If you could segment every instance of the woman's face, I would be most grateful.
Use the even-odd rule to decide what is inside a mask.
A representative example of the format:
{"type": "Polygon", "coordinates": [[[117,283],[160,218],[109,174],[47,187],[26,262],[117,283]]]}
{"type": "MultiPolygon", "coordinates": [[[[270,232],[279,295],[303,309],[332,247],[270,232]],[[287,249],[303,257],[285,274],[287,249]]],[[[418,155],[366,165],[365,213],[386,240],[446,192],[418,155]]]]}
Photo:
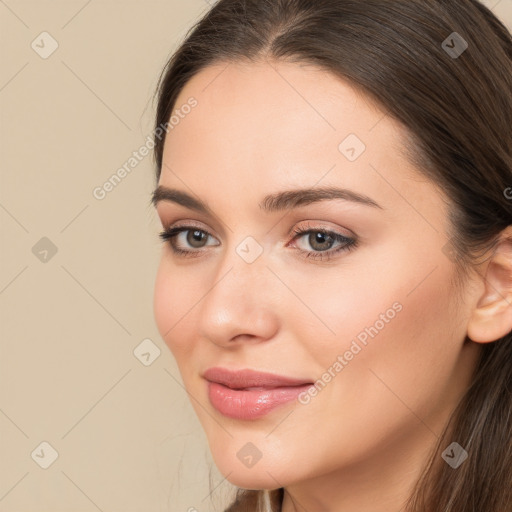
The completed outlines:
{"type": "Polygon", "coordinates": [[[469,381],[478,353],[477,343],[464,343],[470,305],[456,299],[455,268],[447,245],[448,213],[443,193],[413,168],[403,155],[401,127],[343,81],[313,67],[290,63],[222,64],[206,68],[188,82],[175,104],[177,112],[166,139],[159,186],[179,191],[181,195],[161,194],[156,210],[164,227],[187,227],[164,245],[155,285],[154,308],[158,330],[175,357],[192,404],[205,431],[218,469],[233,483],[244,488],[272,488],[290,486],[326,474],[371,475],[368,468],[382,469],[382,464],[398,464],[415,475],[469,381]],[[234,376],[229,384],[224,374],[206,371],[212,368],[263,372],[293,379],[289,382],[234,376]],[[171,244],[186,254],[174,253],[171,244]]]}

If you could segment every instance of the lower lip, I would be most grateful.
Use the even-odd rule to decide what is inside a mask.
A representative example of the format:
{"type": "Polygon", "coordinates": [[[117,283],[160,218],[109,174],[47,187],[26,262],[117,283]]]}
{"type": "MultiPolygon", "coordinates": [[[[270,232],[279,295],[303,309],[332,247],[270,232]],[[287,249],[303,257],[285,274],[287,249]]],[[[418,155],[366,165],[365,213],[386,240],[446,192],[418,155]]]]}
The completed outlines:
{"type": "Polygon", "coordinates": [[[215,409],[225,416],[232,418],[246,420],[256,419],[264,416],[276,408],[297,399],[300,394],[308,390],[313,384],[308,384],[300,386],[265,389],[235,390],[218,383],[212,382],[208,382],[208,389],[209,400],[215,409]]]}

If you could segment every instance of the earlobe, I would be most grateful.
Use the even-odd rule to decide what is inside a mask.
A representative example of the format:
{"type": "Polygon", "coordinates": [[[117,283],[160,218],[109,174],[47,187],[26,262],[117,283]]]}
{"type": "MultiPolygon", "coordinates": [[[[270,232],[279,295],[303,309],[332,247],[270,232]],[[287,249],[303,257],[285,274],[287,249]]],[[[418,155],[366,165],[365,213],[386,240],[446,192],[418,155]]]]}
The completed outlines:
{"type": "Polygon", "coordinates": [[[485,262],[485,271],[482,275],[484,290],[472,312],[468,324],[468,336],[473,342],[484,343],[496,341],[512,331],[512,226],[508,226],[499,236],[499,241],[492,251],[490,259],[485,262]]]}

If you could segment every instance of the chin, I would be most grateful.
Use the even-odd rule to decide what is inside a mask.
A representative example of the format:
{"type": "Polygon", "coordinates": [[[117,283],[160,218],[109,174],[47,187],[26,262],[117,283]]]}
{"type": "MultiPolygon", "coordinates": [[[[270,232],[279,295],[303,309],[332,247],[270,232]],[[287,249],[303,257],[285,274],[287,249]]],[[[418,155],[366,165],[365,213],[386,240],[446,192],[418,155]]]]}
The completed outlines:
{"type": "Polygon", "coordinates": [[[277,460],[266,460],[264,455],[258,456],[254,449],[249,445],[242,445],[241,449],[237,446],[236,451],[236,455],[228,457],[226,452],[231,451],[231,447],[227,450],[220,450],[216,453],[215,448],[212,452],[214,462],[220,473],[232,484],[243,489],[260,490],[270,490],[278,488],[284,485],[284,477],[287,470],[277,460]],[[247,454],[253,454],[252,460],[247,454]]]}
{"type": "Polygon", "coordinates": [[[239,471],[234,470],[229,475],[229,469],[227,473],[221,472],[228,481],[235,486],[243,489],[252,490],[275,490],[283,485],[280,481],[277,483],[276,479],[271,476],[263,470],[256,473],[252,473],[251,470],[239,471]]]}

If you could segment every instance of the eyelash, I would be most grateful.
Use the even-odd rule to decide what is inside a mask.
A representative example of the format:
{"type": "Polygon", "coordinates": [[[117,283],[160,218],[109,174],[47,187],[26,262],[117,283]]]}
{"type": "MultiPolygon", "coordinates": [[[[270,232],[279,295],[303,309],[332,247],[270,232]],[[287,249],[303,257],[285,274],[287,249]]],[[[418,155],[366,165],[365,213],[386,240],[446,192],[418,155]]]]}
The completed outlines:
{"type": "MultiPolygon", "coordinates": [[[[353,250],[357,245],[357,240],[323,228],[313,228],[308,225],[306,229],[302,228],[294,228],[292,241],[312,233],[320,233],[332,237],[334,243],[343,243],[335,250],[330,249],[325,251],[305,251],[300,249],[296,249],[303,258],[324,261],[330,261],[334,255],[342,252],[353,250]]],[[[194,226],[178,226],[180,227],[168,228],[159,233],[160,239],[169,245],[174,254],[181,257],[197,257],[204,250],[187,250],[181,249],[173,244],[173,239],[183,232],[192,231],[200,231],[208,236],[212,236],[206,231],[194,226]]]]}

